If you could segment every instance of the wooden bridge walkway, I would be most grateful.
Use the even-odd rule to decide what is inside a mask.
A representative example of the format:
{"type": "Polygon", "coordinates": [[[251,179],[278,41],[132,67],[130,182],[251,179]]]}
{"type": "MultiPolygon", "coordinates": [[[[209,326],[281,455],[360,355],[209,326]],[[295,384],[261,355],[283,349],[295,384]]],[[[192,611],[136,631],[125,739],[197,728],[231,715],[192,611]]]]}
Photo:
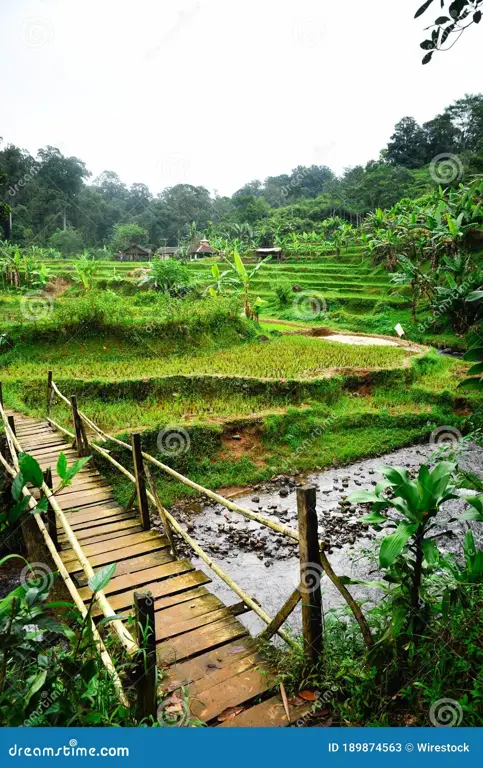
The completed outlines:
{"type": "MultiPolygon", "coordinates": [[[[167,539],[156,530],[144,530],[137,511],[126,511],[116,503],[110,486],[92,465],[87,464],[74,479],[71,485],[55,495],[93,569],[116,563],[115,575],[104,591],[113,609],[124,616],[132,610],[134,592],[149,590],[154,597],[157,662],[161,675],[161,689],[169,694],[188,698],[190,717],[218,727],[255,726],[288,726],[304,715],[311,707],[289,707],[290,721],[286,714],[281,696],[273,686],[273,676],[257,653],[256,644],[235,614],[244,610],[230,608],[206,588],[211,579],[186,559],[176,559],[171,553],[167,539]]],[[[13,413],[17,438],[24,451],[35,457],[43,470],[51,467],[54,489],[58,481],[56,466],[59,453],[64,452],[70,464],[78,457],[77,451],[45,421],[13,413]]],[[[62,528],[58,524],[58,540],[61,559],[87,603],[92,595],[83,570],[62,528]]],[[[94,608],[93,615],[100,615],[100,608],[94,608]]]]}

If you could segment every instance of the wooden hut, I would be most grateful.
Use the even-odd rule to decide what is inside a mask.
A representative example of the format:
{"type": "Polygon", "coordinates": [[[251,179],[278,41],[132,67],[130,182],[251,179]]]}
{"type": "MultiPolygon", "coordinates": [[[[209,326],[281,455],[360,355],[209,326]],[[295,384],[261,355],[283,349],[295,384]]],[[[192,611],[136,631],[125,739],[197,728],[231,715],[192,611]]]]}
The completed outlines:
{"type": "Polygon", "coordinates": [[[265,248],[257,248],[255,252],[258,259],[263,259],[268,256],[272,256],[274,258],[278,261],[282,261],[283,257],[283,252],[281,247],[267,247],[265,248]]]}
{"type": "Polygon", "coordinates": [[[210,245],[208,240],[202,239],[196,243],[191,247],[189,252],[190,258],[195,260],[206,256],[218,254],[218,250],[214,248],[210,245]]]}
{"type": "Polygon", "coordinates": [[[143,247],[138,244],[133,244],[116,254],[116,259],[125,262],[140,262],[151,261],[152,253],[151,249],[143,247]]]}

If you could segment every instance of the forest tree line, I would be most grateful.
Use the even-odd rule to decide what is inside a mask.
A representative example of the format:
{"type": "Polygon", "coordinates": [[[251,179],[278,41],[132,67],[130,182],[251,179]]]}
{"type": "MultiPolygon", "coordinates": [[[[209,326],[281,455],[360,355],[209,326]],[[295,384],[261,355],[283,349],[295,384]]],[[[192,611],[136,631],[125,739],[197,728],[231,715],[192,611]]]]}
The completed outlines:
{"type": "Polygon", "coordinates": [[[232,237],[242,225],[257,229],[263,243],[270,244],[276,234],[319,230],[324,219],[336,215],[353,223],[377,208],[387,209],[403,198],[417,198],[444,181],[430,171],[434,159],[445,154],[454,154],[458,159],[457,173],[446,181],[453,183],[483,172],[483,94],[460,98],[430,121],[420,125],[411,117],[404,117],[396,125],[393,134],[378,159],[348,169],[338,178],[327,165],[297,166],[292,172],[249,182],[230,196],[212,196],[206,187],[183,184],[171,185],[155,196],[143,182],[126,186],[114,171],[107,170],[92,180],[85,163],[77,157],[66,157],[52,145],[39,150],[36,157],[10,143],[0,151],[0,190],[4,205],[0,211],[7,239],[20,245],[51,245],[67,252],[79,252],[84,248],[119,247],[119,224],[130,225],[131,238],[143,245],[176,245],[183,239],[197,232],[232,237]]]}

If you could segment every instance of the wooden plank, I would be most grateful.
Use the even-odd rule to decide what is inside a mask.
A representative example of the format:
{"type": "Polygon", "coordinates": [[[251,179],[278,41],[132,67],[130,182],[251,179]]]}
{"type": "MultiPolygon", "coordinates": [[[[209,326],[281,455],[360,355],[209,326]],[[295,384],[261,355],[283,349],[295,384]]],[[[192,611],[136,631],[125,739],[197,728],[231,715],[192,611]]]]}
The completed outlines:
{"type": "MultiPolygon", "coordinates": [[[[192,587],[197,587],[211,582],[210,578],[200,571],[194,571],[178,577],[175,577],[158,582],[149,586],[154,598],[170,596],[174,596],[187,590],[191,590],[192,587]]],[[[133,597],[133,590],[129,590],[121,594],[112,596],[108,601],[115,612],[122,611],[131,608],[133,597]]],[[[93,616],[99,615],[100,611],[96,606],[93,610],[93,616]]],[[[155,611],[157,606],[155,601],[155,611]]]]}
{"type": "Polygon", "coordinates": [[[80,502],[87,502],[114,501],[112,489],[109,487],[105,489],[88,489],[70,494],[62,497],[59,503],[62,509],[73,509],[78,507],[80,502]]]}
{"type": "MultiPolygon", "coordinates": [[[[86,557],[88,557],[114,550],[121,549],[144,542],[153,542],[153,544],[159,543],[162,538],[158,532],[154,531],[141,531],[143,532],[133,534],[126,536],[117,537],[105,542],[100,542],[83,546],[83,550],[86,557]]],[[[61,556],[65,565],[76,557],[73,550],[66,550],[61,556]]]]}
{"type": "MultiPolygon", "coordinates": [[[[151,568],[120,576],[114,576],[104,590],[106,596],[130,589],[137,589],[145,585],[153,583],[167,578],[194,570],[194,566],[186,560],[182,561],[175,561],[162,565],[157,565],[151,568]]],[[[79,590],[80,596],[84,599],[90,599],[92,592],[90,587],[84,587],[79,590]]]]}
{"type": "Polygon", "coordinates": [[[295,723],[311,712],[313,704],[307,704],[300,707],[294,707],[289,704],[290,722],[287,718],[282,699],[279,694],[242,711],[232,719],[217,724],[218,727],[287,727],[291,724],[295,723]]]}
{"type": "MultiPolygon", "coordinates": [[[[77,539],[86,543],[94,543],[94,540],[99,540],[108,535],[117,535],[121,536],[128,533],[139,532],[142,530],[138,520],[133,516],[127,519],[91,528],[87,528],[76,532],[77,539]]],[[[61,542],[68,541],[66,534],[63,534],[58,536],[61,542]]]]}
{"type": "Polygon", "coordinates": [[[163,626],[167,627],[180,622],[187,621],[194,618],[225,607],[222,601],[216,596],[205,591],[206,595],[196,596],[192,599],[171,606],[157,611],[156,622],[163,626]]]}
{"type": "MultiPolygon", "coordinates": [[[[171,562],[175,562],[167,547],[156,551],[151,551],[146,555],[142,555],[138,557],[134,557],[117,563],[116,572],[116,577],[152,567],[155,565],[160,565],[171,562]]],[[[77,583],[82,586],[87,584],[87,578],[81,573],[76,576],[77,583]]]]}
{"type": "Polygon", "coordinates": [[[66,513],[66,517],[71,525],[78,525],[81,523],[85,523],[89,525],[94,525],[97,523],[101,525],[105,524],[106,520],[112,517],[116,517],[123,514],[130,514],[114,503],[105,502],[107,503],[84,509],[79,507],[66,513]]]}
{"type": "Polygon", "coordinates": [[[248,635],[205,653],[187,661],[176,662],[163,671],[161,686],[164,690],[172,691],[182,686],[191,686],[200,679],[207,680],[219,670],[225,666],[230,666],[239,660],[256,652],[256,647],[252,638],[248,635]]]}
{"type": "Polygon", "coordinates": [[[222,620],[181,635],[161,643],[158,646],[158,664],[163,665],[179,661],[230,641],[247,635],[247,630],[236,618],[222,620]]]}
{"type": "Polygon", "coordinates": [[[190,699],[190,710],[193,716],[204,722],[208,722],[212,720],[228,708],[240,705],[266,692],[273,685],[273,681],[267,674],[256,667],[252,667],[214,686],[190,699]]]}
{"type": "Polygon", "coordinates": [[[200,677],[197,681],[192,682],[189,687],[189,694],[191,698],[195,697],[202,700],[205,692],[214,687],[226,682],[235,676],[263,664],[260,655],[255,652],[244,656],[238,657],[233,661],[228,660],[223,666],[215,665],[216,668],[209,675],[200,677]]]}
{"type": "MultiPolygon", "coordinates": [[[[107,552],[97,555],[89,557],[89,562],[93,568],[103,565],[125,560],[129,557],[134,557],[138,555],[142,555],[157,550],[167,548],[168,544],[167,540],[161,540],[160,544],[154,546],[152,542],[145,542],[135,545],[128,549],[126,548],[107,552]]],[[[69,565],[65,565],[70,575],[83,571],[77,561],[72,561],[69,565]]]]}
{"type": "Polygon", "coordinates": [[[158,599],[155,603],[155,611],[164,610],[169,607],[183,604],[194,600],[200,597],[211,596],[211,594],[204,586],[197,587],[188,589],[183,592],[171,595],[158,599]]]}
{"type": "Polygon", "coordinates": [[[209,612],[173,624],[167,623],[163,620],[159,613],[156,613],[156,636],[158,642],[172,638],[184,633],[213,623],[222,619],[233,618],[233,616],[227,607],[223,607],[209,612]]]}

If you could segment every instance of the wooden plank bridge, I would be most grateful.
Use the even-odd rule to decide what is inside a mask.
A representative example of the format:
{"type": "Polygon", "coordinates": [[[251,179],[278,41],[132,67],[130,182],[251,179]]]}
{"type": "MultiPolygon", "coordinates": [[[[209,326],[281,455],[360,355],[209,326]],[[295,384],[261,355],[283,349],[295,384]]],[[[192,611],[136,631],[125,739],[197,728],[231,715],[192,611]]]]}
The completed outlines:
{"type": "MultiPolygon", "coordinates": [[[[75,477],[71,485],[55,494],[55,499],[63,512],[85,556],[94,570],[115,562],[117,570],[104,592],[110,606],[123,620],[132,609],[135,592],[148,591],[153,597],[157,666],[161,673],[160,687],[166,695],[187,701],[189,706],[184,724],[192,718],[217,727],[256,726],[288,726],[303,716],[310,709],[284,705],[278,689],[273,687],[273,674],[257,653],[257,645],[237,616],[249,607],[243,603],[228,607],[207,588],[211,579],[186,559],[175,557],[167,537],[155,530],[146,530],[146,522],[137,510],[122,509],[114,499],[112,489],[91,463],[87,463],[75,477]]],[[[59,481],[56,471],[58,457],[62,451],[70,463],[79,457],[78,450],[48,421],[10,413],[10,425],[23,451],[33,456],[44,470],[51,469],[54,488],[59,481]]],[[[85,570],[62,525],[56,522],[50,531],[63,564],[74,583],[82,600],[88,603],[92,596],[85,570]]],[[[93,617],[103,615],[98,605],[93,610],[93,617]]]]}

